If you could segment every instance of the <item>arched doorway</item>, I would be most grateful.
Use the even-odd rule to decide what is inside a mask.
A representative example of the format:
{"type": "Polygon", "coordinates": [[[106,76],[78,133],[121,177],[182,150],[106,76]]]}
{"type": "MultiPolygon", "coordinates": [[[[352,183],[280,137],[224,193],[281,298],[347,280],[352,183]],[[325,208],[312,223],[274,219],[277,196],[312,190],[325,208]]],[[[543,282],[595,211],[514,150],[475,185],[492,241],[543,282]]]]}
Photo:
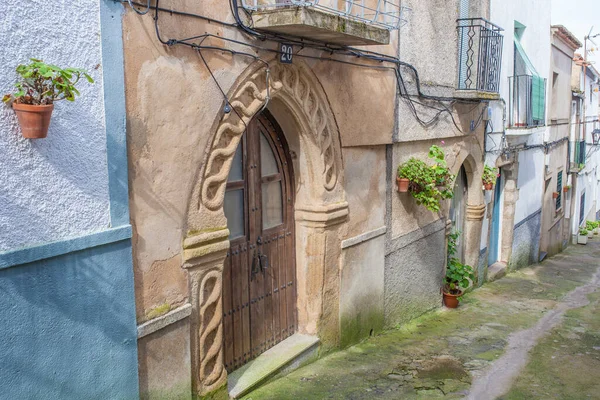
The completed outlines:
{"type": "Polygon", "coordinates": [[[224,200],[224,210],[229,231],[230,248],[225,259],[223,274],[223,314],[224,360],[226,371],[231,372],[294,333],[297,329],[296,304],[296,279],[294,237],[293,175],[286,142],[281,130],[267,110],[251,120],[237,148],[228,177],[224,200]]]}
{"type": "Polygon", "coordinates": [[[466,204],[468,185],[466,172],[464,166],[461,166],[455,181],[454,192],[450,209],[450,219],[452,223],[451,231],[461,233],[457,240],[457,249],[455,257],[464,263],[465,224],[466,204]]]}
{"type": "MultiPolygon", "coordinates": [[[[188,270],[191,310],[190,322],[192,333],[191,353],[194,393],[202,397],[221,387],[227,380],[225,361],[227,348],[224,323],[231,310],[232,319],[244,315],[236,309],[224,303],[223,292],[227,283],[224,268],[229,256],[253,257],[254,245],[248,236],[243,252],[232,247],[225,209],[225,194],[237,149],[247,141],[248,128],[266,107],[277,119],[286,134],[290,160],[276,153],[289,170],[291,183],[284,180],[287,189],[293,187],[291,202],[285,205],[294,224],[294,230],[285,240],[296,244],[295,257],[296,281],[289,285],[295,289],[295,321],[293,330],[309,335],[318,335],[322,346],[335,346],[339,341],[339,262],[341,255],[341,238],[348,214],[348,204],[345,200],[339,130],[325,93],[317,78],[306,64],[282,65],[274,63],[269,72],[258,62],[248,67],[238,78],[228,94],[229,103],[235,112],[217,114],[213,128],[214,135],[206,150],[205,161],[199,166],[196,182],[190,194],[186,234],[183,244],[183,267],[188,270]],[[292,168],[295,175],[292,182],[292,168]]],[[[245,188],[251,199],[261,196],[253,206],[246,203],[238,211],[249,216],[262,200],[262,192],[244,183],[237,188],[245,188]]],[[[248,355],[251,345],[248,341],[237,366],[245,361],[262,350],[256,349],[248,355]]],[[[271,136],[271,144],[279,152],[279,142],[271,136]]],[[[259,162],[252,163],[252,170],[259,171],[259,162]]],[[[263,114],[267,121],[277,125],[267,114],[263,114]]],[[[249,303],[243,310],[252,311],[249,303]]]]}

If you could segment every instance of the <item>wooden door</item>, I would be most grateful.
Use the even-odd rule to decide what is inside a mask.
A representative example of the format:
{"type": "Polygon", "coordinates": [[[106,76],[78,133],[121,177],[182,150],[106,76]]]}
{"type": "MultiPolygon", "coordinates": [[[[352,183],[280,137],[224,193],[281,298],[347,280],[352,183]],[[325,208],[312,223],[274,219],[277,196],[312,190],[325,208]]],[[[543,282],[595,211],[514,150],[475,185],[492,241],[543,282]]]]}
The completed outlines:
{"type": "Polygon", "coordinates": [[[250,122],[237,149],[229,175],[224,204],[224,211],[227,218],[231,245],[224,265],[223,288],[224,362],[228,372],[233,371],[292,334],[296,332],[296,282],[293,215],[293,178],[288,157],[289,151],[279,128],[271,116],[265,111],[250,122]]]}

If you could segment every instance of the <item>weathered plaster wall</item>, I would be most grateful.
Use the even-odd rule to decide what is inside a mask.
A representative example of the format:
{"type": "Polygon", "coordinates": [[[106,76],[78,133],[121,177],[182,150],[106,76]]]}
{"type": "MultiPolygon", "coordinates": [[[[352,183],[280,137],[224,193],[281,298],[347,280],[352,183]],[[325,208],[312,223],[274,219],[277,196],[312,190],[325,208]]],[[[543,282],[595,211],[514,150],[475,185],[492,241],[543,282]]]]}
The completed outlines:
{"type": "Polygon", "coordinates": [[[512,255],[509,261],[509,269],[517,269],[538,262],[541,222],[541,210],[538,210],[527,218],[515,224],[512,251],[512,255]]]}
{"type": "Polygon", "coordinates": [[[368,147],[345,148],[343,152],[344,158],[344,167],[346,199],[349,205],[349,215],[345,239],[351,238],[366,232],[380,228],[385,225],[385,191],[386,183],[385,146],[372,146],[368,147]]]}
{"type": "Polygon", "coordinates": [[[138,355],[139,363],[140,399],[172,399],[183,400],[192,398],[190,339],[190,325],[188,317],[149,335],[139,339],[139,350],[138,355]]]}
{"type": "Polygon", "coordinates": [[[0,40],[4,43],[0,58],[0,93],[11,92],[18,76],[14,70],[18,64],[28,62],[30,58],[36,58],[65,67],[77,67],[87,69],[96,81],[93,85],[83,82],[78,86],[82,95],[73,103],[64,101],[56,103],[48,135],[46,139],[30,140],[22,138],[14,112],[5,106],[0,107],[0,157],[4,166],[0,171],[0,225],[11,229],[0,229],[0,251],[52,241],[100,230],[109,226],[109,203],[104,112],[99,9],[99,0],[85,0],[81,2],[59,2],[6,0],[0,3],[0,15],[4,16],[0,29],[0,40]]]}
{"type": "Polygon", "coordinates": [[[445,245],[446,247],[445,223],[439,220],[420,229],[402,236],[395,241],[390,253],[386,254],[385,265],[385,290],[384,294],[385,326],[393,326],[400,323],[405,323],[429,310],[441,306],[441,288],[446,260],[445,245]]]}
{"type": "Polygon", "coordinates": [[[1,397],[8,399],[134,399],[138,397],[138,385],[136,347],[136,325],[134,315],[132,273],[131,266],[131,243],[128,239],[113,243],[7,269],[0,269],[0,324],[2,328],[2,339],[0,343],[0,379],[1,397]]]}
{"type": "Polygon", "coordinates": [[[384,268],[385,236],[379,237],[348,248],[342,251],[342,261],[343,269],[341,274],[340,297],[340,345],[344,347],[357,342],[362,339],[380,331],[384,325],[384,268]]]}

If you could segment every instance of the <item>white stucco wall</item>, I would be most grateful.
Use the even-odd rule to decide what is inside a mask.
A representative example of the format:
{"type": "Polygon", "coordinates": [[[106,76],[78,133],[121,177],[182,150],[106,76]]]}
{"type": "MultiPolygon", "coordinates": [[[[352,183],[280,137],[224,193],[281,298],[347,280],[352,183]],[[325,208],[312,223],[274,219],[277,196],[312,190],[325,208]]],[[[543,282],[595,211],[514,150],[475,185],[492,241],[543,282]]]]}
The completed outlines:
{"type": "Polygon", "coordinates": [[[5,106],[0,106],[0,158],[2,165],[0,169],[0,251],[63,239],[102,229],[109,225],[109,204],[103,95],[102,83],[99,0],[83,0],[74,2],[38,0],[1,0],[0,5],[0,42],[2,46],[0,53],[0,93],[10,92],[17,78],[15,67],[33,57],[62,66],[80,67],[89,71],[97,83],[91,85],[86,82],[80,85],[81,96],[73,103],[64,101],[56,103],[47,139],[30,140],[22,138],[14,112],[5,106]]]}

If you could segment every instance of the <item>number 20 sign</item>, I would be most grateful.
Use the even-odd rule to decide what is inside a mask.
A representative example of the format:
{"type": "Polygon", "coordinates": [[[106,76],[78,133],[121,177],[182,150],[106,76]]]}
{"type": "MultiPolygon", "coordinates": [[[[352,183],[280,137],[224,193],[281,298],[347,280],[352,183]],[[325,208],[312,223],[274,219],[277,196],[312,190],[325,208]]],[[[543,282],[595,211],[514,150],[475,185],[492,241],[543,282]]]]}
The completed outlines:
{"type": "Polygon", "coordinates": [[[292,63],[293,51],[293,46],[291,45],[281,43],[280,46],[280,54],[279,61],[282,63],[286,64],[290,64],[292,63]]]}

